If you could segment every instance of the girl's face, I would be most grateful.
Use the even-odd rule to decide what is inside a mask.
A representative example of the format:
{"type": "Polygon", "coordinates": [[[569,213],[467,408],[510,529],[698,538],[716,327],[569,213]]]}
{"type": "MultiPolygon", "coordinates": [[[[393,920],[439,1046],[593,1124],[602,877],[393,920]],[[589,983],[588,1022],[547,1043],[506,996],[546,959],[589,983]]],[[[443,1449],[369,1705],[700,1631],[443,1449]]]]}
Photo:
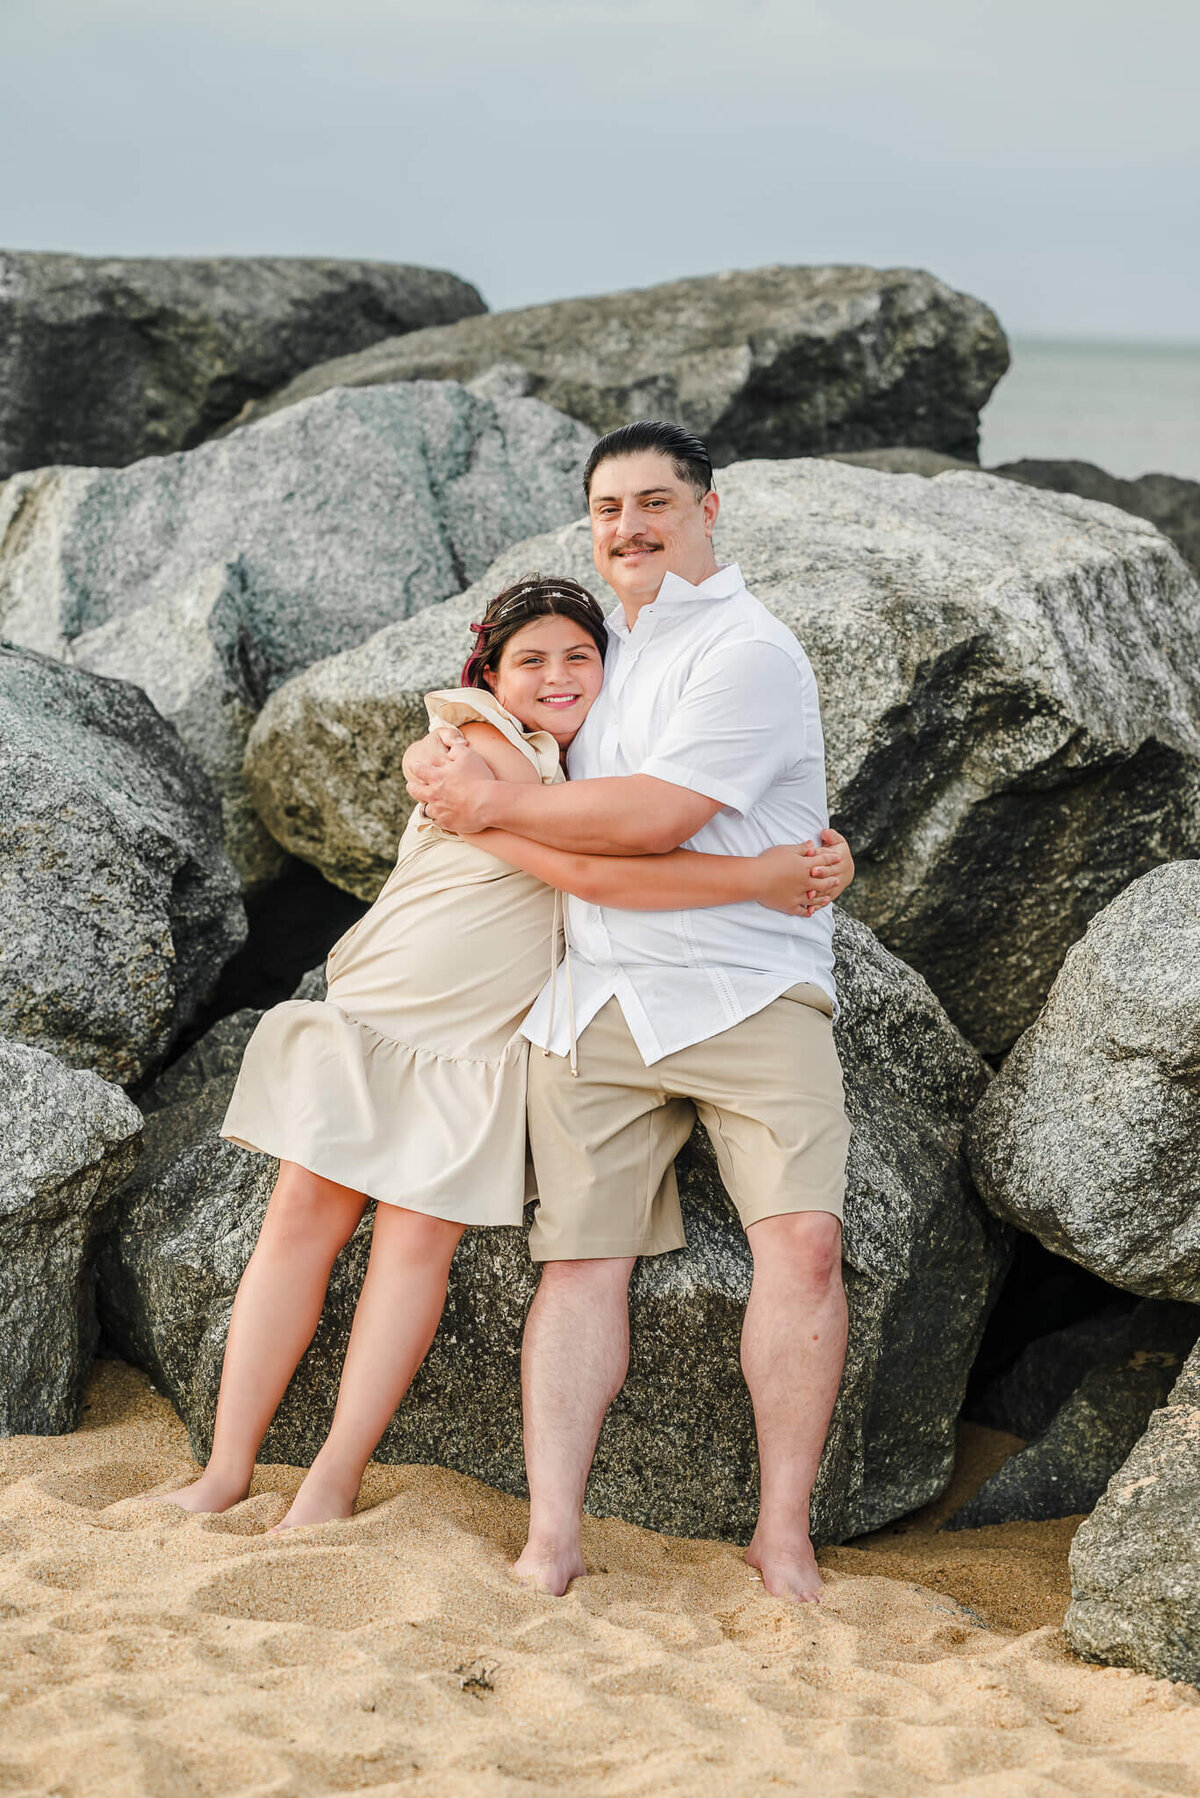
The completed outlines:
{"type": "Polygon", "coordinates": [[[585,628],[566,616],[546,615],[534,619],[510,637],[501,653],[497,670],[484,669],[484,679],[504,707],[526,728],[547,730],[564,749],[570,744],[599,692],[603,681],[603,662],[597,646],[585,628]]]}

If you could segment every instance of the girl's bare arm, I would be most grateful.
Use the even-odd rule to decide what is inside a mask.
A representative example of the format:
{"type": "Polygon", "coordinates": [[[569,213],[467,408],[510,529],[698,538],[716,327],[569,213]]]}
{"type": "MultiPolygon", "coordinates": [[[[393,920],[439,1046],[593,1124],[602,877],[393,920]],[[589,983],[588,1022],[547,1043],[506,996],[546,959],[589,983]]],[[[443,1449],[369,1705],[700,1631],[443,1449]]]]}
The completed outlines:
{"type": "Polygon", "coordinates": [[[501,859],[524,869],[551,886],[595,904],[634,910],[697,909],[753,900],[789,915],[806,915],[833,899],[842,888],[840,876],[823,874],[823,851],[806,854],[800,846],[783,846],[749,857],[713,855],[681,849],[664,854],[629,857],[594,855],[558,850],[503,831],[489,830],[466,839],[501,859]]]}

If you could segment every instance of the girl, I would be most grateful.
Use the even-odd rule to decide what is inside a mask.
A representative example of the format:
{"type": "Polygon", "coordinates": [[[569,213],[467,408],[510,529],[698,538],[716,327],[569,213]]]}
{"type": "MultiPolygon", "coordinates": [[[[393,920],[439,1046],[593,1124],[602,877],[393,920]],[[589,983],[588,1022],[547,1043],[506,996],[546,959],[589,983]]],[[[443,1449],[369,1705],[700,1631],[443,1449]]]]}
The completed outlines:
{"type": "MultiPolygon", "coordinates": [[[[430,1346],[442,1311],[451,1257],[466,1226],[521,1224],[525,1191],[525,1041],[518,1026],[563,952],[562,893],[630,909],[681,909],[749,900],[793,914],[830,902],[848,883],[853,868],[843,839],[828,849],[780,847],[753,858],[710,856],[684,850],[655,857],[570,855],[496,830],[458,839],[415,812],[401,839],[397,864],[373,906],[329,952],[327,1000],[279,1004],[262,1018],[249,1044],[221,1133],[241,1146],[279,1158],[279,1176],[232,1311],[210,1460],[198,1481],[164,1496],[187,1511],[222,1511],[246,1496],[263,1436],[319,1320],[332,1265],[372,1198],[377,1202],[367,1274],[356,1310],[332,1426],[281,1527],[350,1516],[366,1464],[430,1346]]],[[[459,688],[426,696],[431,724],[456,725],[498,779],[562,781],[564,755],[602,685],[606,629],[597,601],[575,582],[531,576],[504,591],[488,606],[459,688]]],[[[569,951],[561,984],[569,1005],[569,951]]]]}

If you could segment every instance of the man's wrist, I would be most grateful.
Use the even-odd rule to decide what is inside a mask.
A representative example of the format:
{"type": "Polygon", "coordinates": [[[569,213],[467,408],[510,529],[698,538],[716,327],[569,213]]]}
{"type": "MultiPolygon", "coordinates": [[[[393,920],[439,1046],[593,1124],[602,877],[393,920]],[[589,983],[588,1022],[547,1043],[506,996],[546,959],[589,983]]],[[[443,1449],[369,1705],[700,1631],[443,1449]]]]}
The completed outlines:
{"type": "Polygon", "coordinates": [[[480,781],[477,786],[474,802],[477,829],[497,828],[503,825],[504,821],[498,814],[498,805],[502,798],[505,783],[496,781],[480,781]]]}

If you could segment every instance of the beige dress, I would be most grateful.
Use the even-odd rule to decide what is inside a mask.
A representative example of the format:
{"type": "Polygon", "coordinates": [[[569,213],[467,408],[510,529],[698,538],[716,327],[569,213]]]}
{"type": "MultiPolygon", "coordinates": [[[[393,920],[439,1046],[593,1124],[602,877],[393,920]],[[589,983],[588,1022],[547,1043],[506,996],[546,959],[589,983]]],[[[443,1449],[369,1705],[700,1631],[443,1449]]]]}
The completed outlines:
{"type": "MultiPolygon", "coordinates": [[[[328,956],[328,998],[323,1002],[287,1001],[266,1012],[249,1041],[221,1134],[247,1148],[289,1160],[378,1200],[465,1224],[520,1224],[525,1193],[527,1044],[518,1027],[561,954],[561,906],[553,889],[444,831],[414,812],[400,842],[397,864],[373,906],[337,943],[328,956]]],[[[526,733],[489,692],[470,688],[435,692],[425,699],[432,723],[490,722],[529,759],[546,785],[562,780],[558,746],[548,732],[526,733]]]]}

